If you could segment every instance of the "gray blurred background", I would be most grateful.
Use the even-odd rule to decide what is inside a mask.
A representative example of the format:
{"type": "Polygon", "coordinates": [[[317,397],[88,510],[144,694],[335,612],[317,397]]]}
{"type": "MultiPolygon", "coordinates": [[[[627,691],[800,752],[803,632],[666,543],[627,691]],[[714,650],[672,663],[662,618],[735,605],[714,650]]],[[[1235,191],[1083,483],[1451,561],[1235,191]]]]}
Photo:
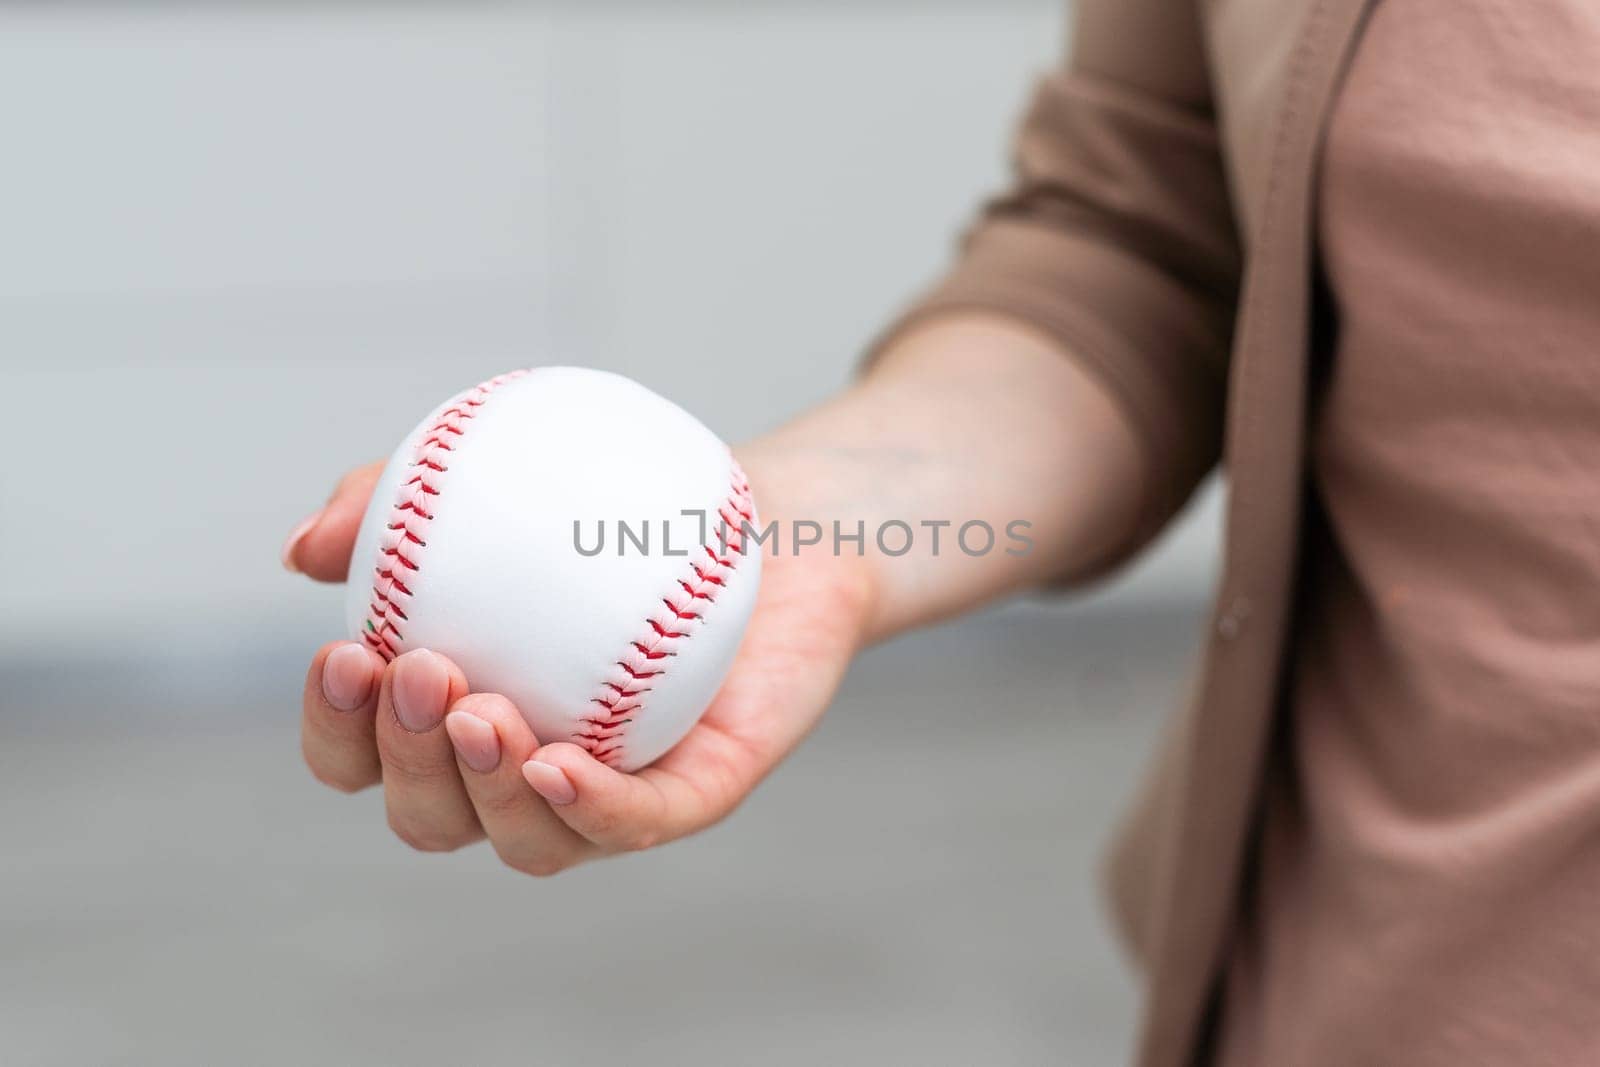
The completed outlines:
{"type": "Polygon", "coordinates": [[[0,958],[0,1064],[374,1063],[1115,1063],[1125,1059],[1137,1002],[1094,899],[1094,857],[1162,713],[1178,698],[1212,571],[1218,508],[1215,489],[1130,575],[1070,602],[1013,604],[867,654],[819,733],[733,819],[697,840],[537,882],[500,871],[483,849],[447,857],[414,855],[386,835],[378,796],[341,797],[316,787],[297,762],[297,695],[307,654],[338,630],[338,595],[278,570],[279,541],[346,468],[383,454],[436,399],[511,366],[565,361],[614,369],[679,398],[727,440],[751,435],[839,388],[864,343],[943,264],[974,206],[1004,180],[1007,137],[1033,78],[1058,58],[1067,31],[1057,0],[520,4],[0,5],[0,379],[13,461],[0,466],[0,958]]]}

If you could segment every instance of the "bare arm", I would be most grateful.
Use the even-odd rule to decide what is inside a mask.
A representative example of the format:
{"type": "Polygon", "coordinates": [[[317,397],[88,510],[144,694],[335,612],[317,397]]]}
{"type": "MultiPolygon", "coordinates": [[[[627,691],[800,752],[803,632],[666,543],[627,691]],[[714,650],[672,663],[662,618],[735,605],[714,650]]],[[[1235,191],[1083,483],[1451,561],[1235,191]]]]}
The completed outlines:
{"type": "MultiPolygon", "coordinates": [[[[944,314],[902,335],[880,354],[863,380],[831,401],[745,447],[740,453],[786,518],[865,525],[868,568],[875,590],[866,632],[873,639],[966,610],[981,602],[1087,569],[1130,532],[1141,496],[1139,445],[1127,417],[1103,385],[1043,335],[996,315],[944,314]],[[879,525],[896,519],[912,527],[911,551],[888,557],[873,542],[879,525]],[[961,524],[975,520],[984,522],[999,535],[995,549],[976,555],[984,536],[975,529],[968,554],[956,540],[961,524]],[[1004,531],[1015,520],[1026,521],[1033,545],[1021,554],[1007,552],[1004,531]],[[949,527],[923,526],[943,519],[949,527]]],[[[907,539],[898,531],[885,535],[889,551],[898,552],[907,539]]]]}
{"type": "MultiPolygon", "coordinates": [[[[853,655],[866,643],[1042,582],[1094,574],[1138,549],[1178,509],[1219,454],[1225,371],[1240,262],[1195,6],[1156,0],[1083,0],[1072,62],[1041,81],[1017,141],[1018,180],[967,236],[959,263],[913,312],[919,324],[896,335],[864,378],[828,403],[738,450],[765,520],[863,526],[867,551],[834,555],[831,544],[767,559],[756,611],[724,688],[697,727],[663,759],[635,775],[618,774],[574,745],[535,738],[503,696],[467,693],[471,682],[443,658],[418,649],[387,665],[361,646],[334,642],[317,653],[306,680],[303,733],[306,758],[317,777],[346,790],[383,782],[392,827],[420,849],[450,849],[486,836],[510,866],[541,875],[597,855],[655,844],[706,827],[730,811],[819,719],[853,655]],[[1028,521],[1031,552],[966,554],[952,542],[960,524],[976,520],[1002,532],[1015,520],[1028,521]],[[898,520],[918,535],[903,557],[877,551],[876,530],[898,520]],[[949,520],[937,558],[923,523],[949,520]]],[[[315,578],[343,579],[360,514],[378,473],[374,467],[349,477],[326,509],[295,531],[284,559],[315,578]]]]}

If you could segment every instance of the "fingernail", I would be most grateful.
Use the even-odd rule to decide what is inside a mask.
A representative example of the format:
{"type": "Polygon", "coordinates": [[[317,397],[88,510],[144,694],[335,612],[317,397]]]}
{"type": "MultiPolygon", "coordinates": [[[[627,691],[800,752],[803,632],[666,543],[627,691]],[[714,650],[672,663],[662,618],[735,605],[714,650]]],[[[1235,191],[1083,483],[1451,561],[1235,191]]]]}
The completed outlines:
{"type": "Polygon", "coordinates": [[[460,759],[472,770],[479,773],[488,773],[494,771],[500,760],[500,748],[496,731],[490,723],[468,712],[458,710],[450,712],[445,719],[446,731],[460,759]]]}
{"type": "Polygon", "coordinates": [[[419,649],[407,653],[396,660],[392,685],[392,700],[396,717],[402,727],[413,733],[427,732],[438,726],[444,714],[450,679],[436,656],[427,650],[419,649]]]}
{"type": "Polygon", "coordinates": [[[366,703],[370,696],[375,675],[372,654],[356,644],[345,644],[331,652],[325,661],[321,685],[324,697],[331,706],[342,711],[352,711],[366,703]]]}
{"type": "Polygon", "coordinates": [[[315,527],[322,516],[324,509],[319,509],[304,519],[293,528],[282,546],[280,558],[285,569],[293,573],[300,573],[300,569],[294,559],[294,552],[301,540],[315,527]]]}
{"type": "Polygon", "coordinates": [[[575,801],[577,796],[575,788],[563,770],[553,765],[534,760],[529,760],[521,766],[523,775],[533,789],[548,802],[554,805],[566,805],[575,801]]]}

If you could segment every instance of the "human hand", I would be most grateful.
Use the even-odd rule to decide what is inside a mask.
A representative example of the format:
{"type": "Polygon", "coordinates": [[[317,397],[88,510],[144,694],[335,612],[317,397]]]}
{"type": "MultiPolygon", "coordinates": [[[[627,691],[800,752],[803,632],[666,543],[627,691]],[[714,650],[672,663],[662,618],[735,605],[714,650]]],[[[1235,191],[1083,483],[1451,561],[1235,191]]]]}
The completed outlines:
{"type": "MultiPolygon", "coordinates": [[[[502,695],[470,692],[470,681],[449,659],[427,650],[410,651],[388,664],[361,643],[334,641],[317,651],[307,675],[303,698],[302,747],[306,762],[318,780],[350,793],[382,782],[390,827],[404,842],[422,851],[450,851],[486,837],[506,864],[527,874],[548,875],[598,855],[646,848],[704,829],[731,812],[818,721],[869,626],[875,582],[862,558],[818,552],[767,556],[757,603],[737,658],[715,701],[688,735],[656,763],[634,774],[619,773],[570,742],[536,738],[512,703],[502,695]]],[[[293,531],[282,556],[287,567],[322,581],[343,581],[360,521],[383,465],[375,464],[349,473],[324,508],[293,531]]],[[[740,456],[766,516],[782,520],[787,474],[753,456],[740,456]]]]}
{"type": "MultiPolygon", "coordinates": [[[[998,530],[1018,518],[1031,522],[1032,552],[943,552],[921,537],[914,552],[892,558],[813,549],[766,557],[756,608],[729,678],[700,723],[660,761],[634,775],[618,774],[572,744],[533,736],[509,700],[492,694],[468,695],[470,679],[440,655],[416,650],[387,665],[363,645],[336,641],[317,652],[305,683],[303,735],[306,760],[319,779],[347,791],[382,782],[392,828],[417,848],[446,851],[486,835],[509,865],[548,874],[594,855],[661,843],[708,826],[732,810],[817,721],[859,646],[1049,580],[1095,572],[1131,541],[1140,512],[1144,481],[1140,435],[1111,391],[1049,339],[994,315],[951,315],[908,331],[883,350],[862,382],[737,452],[765,519],[791,531],[797,521],[880,527],[884,521],[985,520],[998,530]]],[[[322,511],[295,529],[284,552],[285,565],[320,580],[343,581],[364,509],[382,470],[377,464],[351,472],[322,511]]]]}

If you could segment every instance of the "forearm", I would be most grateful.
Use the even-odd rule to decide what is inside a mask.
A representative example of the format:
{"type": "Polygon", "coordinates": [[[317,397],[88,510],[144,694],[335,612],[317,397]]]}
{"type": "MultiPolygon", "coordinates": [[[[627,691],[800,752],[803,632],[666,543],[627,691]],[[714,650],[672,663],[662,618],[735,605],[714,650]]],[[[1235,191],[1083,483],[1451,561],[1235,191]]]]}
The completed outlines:
{"type": "MultiPolygon", "coordinates": [[[[834,520],[849,534],[862,522],[866,533],[862,566],[873,590],[873,613],[866,632],[871,640],[969,609],[979,603],[1084,569],[1129,533],[1141,495],[1139,444],[1119,405],[1096,379],[1044,337],[998,317],[962,314],[935,319],[895,340],[861,381],[828,403],[740,449],[767,514],[784,528],[783,551],[790,551],[789,526],[796,521],[817,521],[827,531],[822,543],[803,551],[832,553],[834,520]],[[911,548],[902,555],[886,555],[875,541],[879,528],[898,519],[912,530],[911,548]],[[961,525],[977,520],[996,533],[987,552],[982,528],[974,527],[965,547],[957,540],[961,525]],[[1031,543],[1024,549],[1006,530],[1020,520],[1031,543]]],[[[897,553],[908,539],[899,527],[886,532],[886,547],[897,553]]]]}

